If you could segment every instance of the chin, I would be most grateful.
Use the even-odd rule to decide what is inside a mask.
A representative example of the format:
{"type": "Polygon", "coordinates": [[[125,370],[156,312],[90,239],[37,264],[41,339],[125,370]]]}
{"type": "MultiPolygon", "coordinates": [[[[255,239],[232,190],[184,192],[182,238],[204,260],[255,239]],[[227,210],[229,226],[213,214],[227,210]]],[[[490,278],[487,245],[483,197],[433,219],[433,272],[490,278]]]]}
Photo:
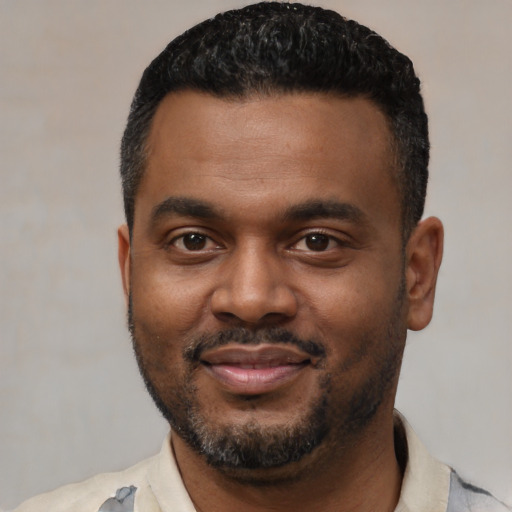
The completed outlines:
{"type": "Polygon", "coordinates": [[[228,424],[213,424],[211,415],[206,414],[202,409],[193,406],[189,409],[186,424],[174,420],[171,425],[181,438],[212,467],[218,468],[227,473],[248,479],[255,478],[259,481],[269,477],[269,469],[272,474],[283,472],[279,469],[295,464],[313,452],[325,439],[329,431],[327,416],[327,401],[325,397],[306,407],[300,417],[291,420],[273,421],[271,425],[263,421],[259,421],[253,413],[246,421],[239,420],[228,424]]]}

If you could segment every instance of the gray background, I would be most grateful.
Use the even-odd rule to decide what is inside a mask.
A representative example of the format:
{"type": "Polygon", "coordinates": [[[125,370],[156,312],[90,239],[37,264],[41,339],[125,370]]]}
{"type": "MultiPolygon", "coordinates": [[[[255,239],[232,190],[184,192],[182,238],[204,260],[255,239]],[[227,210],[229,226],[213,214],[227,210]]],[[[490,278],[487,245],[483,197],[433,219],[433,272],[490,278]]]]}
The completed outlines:
{"type": "MultiPolygon", "coordinates": [[[[117,171],[119,142],[132,94],[144,67],[170,39],[194,23],[220,10],[249,3],[233,1],[37,0],[0,0],[0,291],[0,505],[8,508],[33,494],[103,471],[119,469],[157,451],[167,428],[146,395],[132,357],[116,260],[116,226],[123,221],[117,171]]],[[[434,321],[426,331],[410,336],[397,403],[434,455],[456,466],[462,475],[477,482],[512,504],[512,307],[511,162],[512,77],[510,25],[512,10],[511,0],[432,0],[420,2],[401,0],[326,0],[317,2],[373,27],[412,58],[421,77],[431,121],[432,157],[428,213],[440,216],[445,223],[447,240],[434,321]]]]}

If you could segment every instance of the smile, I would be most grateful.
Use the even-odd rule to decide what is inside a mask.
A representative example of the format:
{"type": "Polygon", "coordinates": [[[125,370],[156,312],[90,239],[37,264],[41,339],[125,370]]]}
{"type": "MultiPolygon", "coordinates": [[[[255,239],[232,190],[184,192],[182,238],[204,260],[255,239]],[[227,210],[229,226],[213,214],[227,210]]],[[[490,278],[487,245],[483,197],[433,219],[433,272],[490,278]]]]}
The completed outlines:
{"type": "Polygon", "coordinates": [[[255,346],[230,345],[207,351],[201,356],[201,363],[211,377],[221,384],[223,388],[234,394],[245,395],[257,395],[272,392],[287,384],[299,375],[304,368],[315,363],[310,356],[292,346],[280,346],[263,344],[255,346]]]}

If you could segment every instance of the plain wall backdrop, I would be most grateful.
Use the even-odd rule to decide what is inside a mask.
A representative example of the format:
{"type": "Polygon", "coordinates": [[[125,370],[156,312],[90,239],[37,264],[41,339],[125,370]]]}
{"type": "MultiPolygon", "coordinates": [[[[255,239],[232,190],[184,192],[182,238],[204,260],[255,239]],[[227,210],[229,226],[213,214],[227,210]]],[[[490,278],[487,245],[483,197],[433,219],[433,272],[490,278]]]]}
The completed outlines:
{"type": "MultiPolygon", "coordinates": [[[[121,469],[158,450],[167,428],[146,393],[133,360],[116,257],[116,228],[123,220],[118,172],[118,147],[131,99],[144,67],[174,37],[193,24],[222,10],[247,4],[233,0],[167,0],[0,0],[0,487],[0,506],[9,508],[36,493],[100,472],[121,469]]],[[[409,337],[397,403],[432,453],[457,468],[461,475],[485,487],[512,504],[512,198],[512,92],[511,36],[512,4],[509,0],[428,0],[319,0],[317,4],[332,8],[371,27],[412,58],[422,81],[430,121],[432,146],[431,175],[427,213],[441,217],[446,227],[445,259],[440,276],[434,320],[429,328],[409,337]]]]}

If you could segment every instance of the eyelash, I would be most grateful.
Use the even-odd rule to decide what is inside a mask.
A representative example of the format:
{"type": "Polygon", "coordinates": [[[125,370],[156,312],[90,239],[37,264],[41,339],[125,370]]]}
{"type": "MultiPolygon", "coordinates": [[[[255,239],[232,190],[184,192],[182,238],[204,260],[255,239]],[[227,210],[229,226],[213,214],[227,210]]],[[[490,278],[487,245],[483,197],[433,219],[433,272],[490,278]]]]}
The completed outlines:
{"type": "Polygon", "coordinates": [[[316,237],[320,237],[322,242],[323,241],[327,243],[327,247],[323,248],[322,244],[316,248],[321,250],[316,250],[310,247],[305,250],[306,252],[319,253],[323,253],[338,247],[346,246],[347,245],[346,241],[345,243],[338,237],[334,236],[328,232],[319,229],[302,234],[291,247],[297,246],[298,244],[302,242],[307,245],[308,241],[308,238],[316,237]],[[330,247],[333,243],[335,247],[330,247]]]}
{"type": "MultiPolygon", "coordinates": [[[[177,242],[181,241],[184,246],[185,237],[190,236],[197,236],[204,240],[207,245],[209,241],[210,242],[214,242],[216,245],[215,249],[221,247],[215,241],[212,237],[200,231],[190,231],[181,234],[172,238],[166,245],[166,247],[173,247],[184,252],[188,252],[192,253],[197,252],[197,253],[204,252],[204,248],[200,248],[196,250],[184,247],[177,247],[177,242]]],[[[210,251],[213,249],[206,249],[206,251],[210,251]]]]}
{"type": "MultiPolygon", "coordinates": [[[[324,253],[334,248],[330,246],[334,243],[336,247],[348,246],[348,243],[321,229],[317,229],[303,234],[299,237],[292,244],[288,246],[289,250],[294,250],[302,252],[324,253]],[[295,247],[302,242],[307,245],[309,237],[316,237],[320,238],[317,250],[311,247],[301,250],[295,247]],[[323,246],[322,242],[327,242],[327,247],[323,246]]],[[[216,249],[223,248],[212,237],[198,230],[196,231],[189,231],[174,237],[166,244],[166,248],[173,247],[181,251],[191,253],[198,253],[211,252],[216,249]],[[194,237],[194,235],[198,236],[205,244],[214,243],[216,247],[207,249],[200,247],[195,250],[185,246],[181,247],[177,245],[180,240],[183,246],[186,236],[194,237]]]]}

